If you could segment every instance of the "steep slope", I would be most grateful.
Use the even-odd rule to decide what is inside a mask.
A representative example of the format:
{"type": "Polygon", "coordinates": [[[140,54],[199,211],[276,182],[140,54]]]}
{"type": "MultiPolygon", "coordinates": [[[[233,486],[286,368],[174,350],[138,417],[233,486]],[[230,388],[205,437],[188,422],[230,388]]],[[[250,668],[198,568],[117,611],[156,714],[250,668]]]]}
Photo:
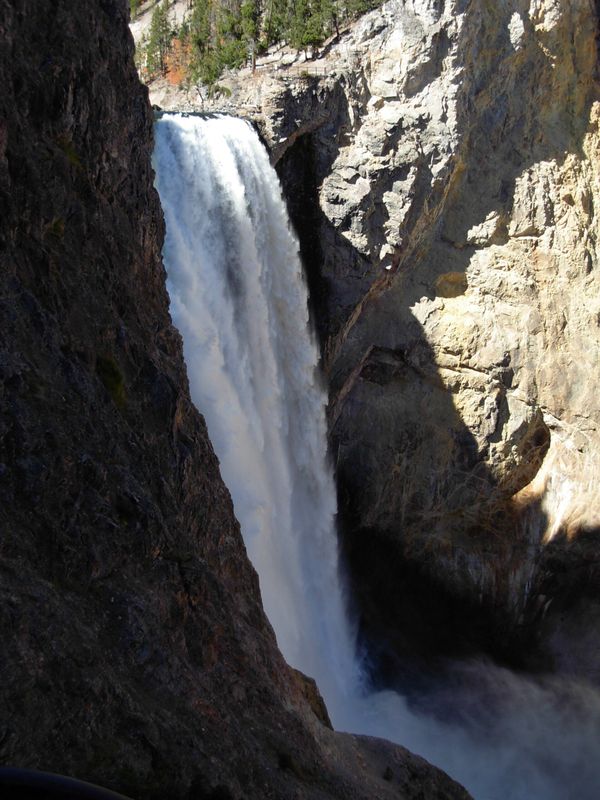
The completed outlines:
{"type": "Polygon", "coordinates": [[[593,381],[598,372],[598,222],[595,209],[599,183],[598,138],[598,7],[590,0],[516,0],[507,3],[393,0],[341,36],[302,76],[273,71],[227,82],[239,107],[259,120],[283,180],[307,265],[331,391],[331,440],[337,467],[347,549],[367,627],[393,642],[393,650],[462,652],[482,646],[507,657],[599,677],[594,656],[598,646],[597,509],[600,410],[593,381]]]}
{"type": "Polygon", "coordinates": [[[160,256],[164,226],[151,170],[152,119],[146,93],[135,75],[126,1],[0,0],[0,281],[0,609],[3,646],[0,655],[0,763],[51,770],[93,780],[137,797],[201,798],[274,797],[466,797],[466,793],[421,760],[392,745],[333,734],[312,712],[310,683],[286,667],[263,612],[256,574],[250,565],[202,418],[190,402],[179,337],[171,324],[160,256]]]}

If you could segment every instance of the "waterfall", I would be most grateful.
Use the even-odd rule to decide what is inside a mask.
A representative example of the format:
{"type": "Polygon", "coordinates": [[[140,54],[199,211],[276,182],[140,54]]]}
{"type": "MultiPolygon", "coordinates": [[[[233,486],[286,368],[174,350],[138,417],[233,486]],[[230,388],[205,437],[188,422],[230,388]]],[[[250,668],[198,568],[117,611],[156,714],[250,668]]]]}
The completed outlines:
{"type": "Polygon", "coordinates": [[[336,498],[332,472],[326,459],[326,396],[317,376],[317,346],[309,331],[307,296],[296,241],[290,231],[279,184],[265,151],[251,127],[240,119],[166,116],[157,123],[157,184],[163,203],[167,232],[164,252],[173,319],[182,334],[192,397],[204,415],[240,523],[249,556],[259,574],[263,603],[287,662],[315,678],[327,699],[334,724],[345,726],[346,699],[357,679],[354,656],[354,637],[345,612],[335,533],[336,498]]]}
{"type": "Polygon", "coordinates": [[[156,124],[155,168],[167,229],[164,253],[173,320],[182,334],[192,397],[206,419],[250,557],[259,574],[264,606],[287,661],[316,679],[336,728],[388,737],[425,756],[466,785],[478,800],[594,800],[599,793],[600,696],[584,683],[557,678],[535,681],[482,661],[452,665],[449,681],[432,692],[427,711],[412,707],[398,692],[364,692],[339,572],[335,531],[335,489],[326,454],[325,393],[316,374],[317,349],[309,330],[306,292],[295,239],[290,231],[279,184],[263,147],[249,125],[239,119],[164,115],[156,124]]]}

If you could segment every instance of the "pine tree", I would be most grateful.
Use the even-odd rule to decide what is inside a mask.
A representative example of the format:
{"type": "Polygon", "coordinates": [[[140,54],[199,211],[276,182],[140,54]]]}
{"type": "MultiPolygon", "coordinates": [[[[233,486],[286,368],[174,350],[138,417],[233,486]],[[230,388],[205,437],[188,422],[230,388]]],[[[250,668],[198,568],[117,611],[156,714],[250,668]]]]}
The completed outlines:
{"type": "MultiPolygon", "coordinates": [[[[330,33],[334,32],[339,36],[339,23],[379,4],[380,0],[188,0],[188,13],[177,34],[182,43],[180,49],[187,55],[189,79],[211,86],[216,83],[225,68],[242,68],[250,56],[253,70],[257,53],[278,42],[286,41],[297,49],[306,51],[321,44],[330,33]]],[[[164,73],[173,33],[170,29],[168,17],[169,0],[160,0],[152,15],[148,43],[145,48],[147,69],[151,74],[164,73]]]]}
{"type": "Polygon", "coordinates": [[[211,43],[211,27],[212,5],[211,0],[195,0],[189,19],[189,27],[191,39],[194,46],[200,53],[206,52],[211,43]]]}
{"type": "Polygon", "coordinates": [[[317,46],[323,41],[325,37],[320,5],[319,0],[296,0],[293,16],[291,21],[290,34],[290,42],[292,46],[299,50],[317,46]]]}
{"type": "Polygon", "coordinates": [[[241,6],[241,26],[244,39],[251,56],[252,62],[252,69],[254,73],[256,63],[256,55],[259,19],[259,9],[256,0],[245,0],[241,6]]]}
{"type": "Polygon", "coordinates": [[[165,74],[166,70],[166,57],[168,53],[172,37],[172,33],[169,21],[169,0],[164,0],[156,6],[153,12],[150,25],[148,43],[146,49],[146,61],[148,70],[150,74],[165,74]]]}
{"type": "Polygon", "coordinates": [[[342,16],[340,8],[341,0],[321,0],[321,14],[324,27],[328,35],[329,34],[335,32],[336,36],[339,37],[339,21],[342,16]]]}
{"type": "Polygon", "coordinates": [[[266,0],[265,8],[262,17],[262,21],[264,41],[265,47],[290,37],[290,30],[291,16],[292,12],[288,5],[287,0],[266,0]]]}

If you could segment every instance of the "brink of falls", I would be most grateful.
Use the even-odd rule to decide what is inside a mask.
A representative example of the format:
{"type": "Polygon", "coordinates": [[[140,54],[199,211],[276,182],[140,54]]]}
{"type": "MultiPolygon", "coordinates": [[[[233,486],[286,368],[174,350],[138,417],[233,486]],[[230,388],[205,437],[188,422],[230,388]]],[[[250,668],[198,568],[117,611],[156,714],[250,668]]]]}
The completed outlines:
{"type": "Polygon", "coordinates": [[[364,693],[339,575],[334,523],[336,509],[334,484],[326,459],[325,395],[316,375],[317,351],[308,329],[307,298],[295,241],[290,232],[279,185],[261,143],[248,125],[238,119],[165,116],[157,122],[155,164],[167,228],[164,254],[174,321],[182,333],[192,395],[204,416],[239,518],[250,557],[259,573],[264,604],[286,659],[318,681],[335,726],[393,739],[425,756],[462,782],[480,800],[595,800],[600,786],[597,743],[600,739],[600,699],[596,690],[584,683],[559,678],[537,679],[520,676],[485,662],[454,663],[426,698],[409,703],[397,692],[364,693]]]}

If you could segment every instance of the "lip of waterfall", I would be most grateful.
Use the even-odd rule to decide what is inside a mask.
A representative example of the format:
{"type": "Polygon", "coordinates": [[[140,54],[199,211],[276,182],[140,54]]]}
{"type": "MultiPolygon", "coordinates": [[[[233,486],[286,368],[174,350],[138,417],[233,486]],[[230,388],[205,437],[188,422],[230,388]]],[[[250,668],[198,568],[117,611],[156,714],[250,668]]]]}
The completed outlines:
{"type": "Polygon", "coordinates": [[[201,111],[195,110],[175,112],[165,111],[157,106],[153,106],[153,115],[155,123],[164,118],[173,117],[186,118],[211,119],[233,119],[222,112],[214,111],[201,111]]]}
{"type": "Polygon", "coordinates": [[[442,680],[418,709],[394,691],[367,693],[355,650],[355,635],[346,611],[335,536],[336,490],[326,455],[325,395],[316,376],[317,350],[308,326],[307,295],[295,240],[290,231],[280,187],[267,154],[249,123],[221,115],[160,113],[156,125],[155,167],[167,228],[164,252],[173,320],[182,334],[192,397],[204,415],[242,530],[248,551],[259,575],[264,605],[287,661],[316,679],[336,728],[394,739],[434,762],[467,786],[479,800],[591,800],[599,795],[600,766],[597,754],[600,737],[600,698],[596,689],[578,682],[555,679],[536,682],[484,662],[453,665],[453,679],[442,680]]]}

